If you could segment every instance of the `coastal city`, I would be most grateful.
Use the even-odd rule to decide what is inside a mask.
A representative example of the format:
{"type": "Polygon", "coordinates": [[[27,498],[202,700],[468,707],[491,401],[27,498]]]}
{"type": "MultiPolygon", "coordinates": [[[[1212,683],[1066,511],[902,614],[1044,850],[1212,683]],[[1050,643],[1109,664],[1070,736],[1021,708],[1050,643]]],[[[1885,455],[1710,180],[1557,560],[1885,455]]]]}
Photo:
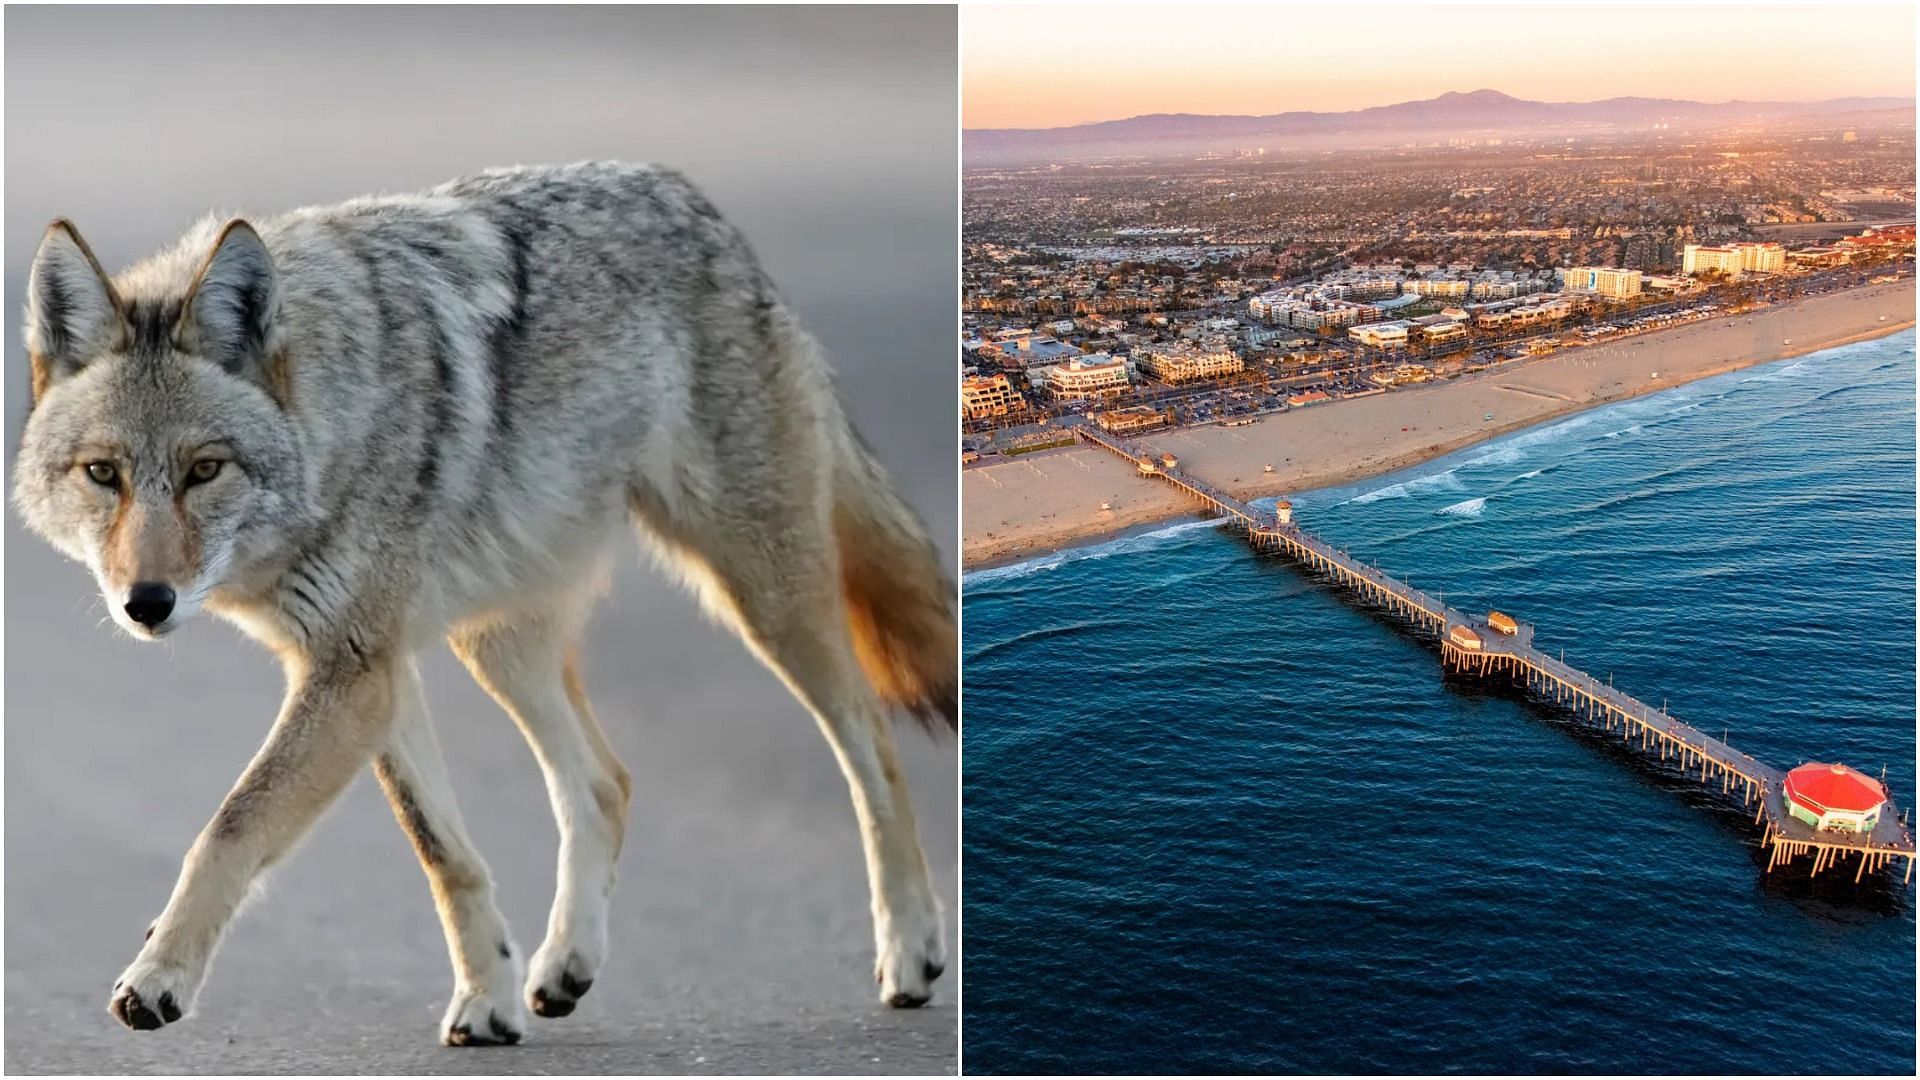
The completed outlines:
{"type": "Polygon", "coordinates": [[[980,1074],[1650,1075],[1912,1074],[1915,898],[1914,609],[1916,241],[1915,6],[1759,5],[1276,5],[1267,10],[1145,4],[969,15],[963,89],[959,367],[966,750],[967,1068],[980,1074]]]}
{"type": "Polygon", "coordinates": [[[983,463],[1075,442],[1074,425],[1091,423],[1119,436],[1203,424],[1249,425],[1268,415],[1470,375],[1621,339],[1913,274],[1913,129],[1812,128],[1770,138],[1744,134],[1694,140],[1449,139],[1435,146],[1288,157],[1263,146],[1169,162],[1132,159],[971,168],[966,172],[962,368],[963,460],[983,463]]]}

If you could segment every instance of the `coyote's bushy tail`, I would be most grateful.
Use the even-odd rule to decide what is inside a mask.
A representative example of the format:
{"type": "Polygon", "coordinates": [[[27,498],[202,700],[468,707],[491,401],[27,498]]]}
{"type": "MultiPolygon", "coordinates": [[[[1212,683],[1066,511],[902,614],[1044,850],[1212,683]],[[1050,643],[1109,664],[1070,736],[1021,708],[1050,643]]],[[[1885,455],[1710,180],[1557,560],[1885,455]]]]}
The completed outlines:
{"type": "Polygon", "coordinates": [[[954,584],[920,518],[898,495],[884,469],[850,429],[836,470],[834,520],[844,594],[857,658],[880,698],[909,711],[931,729],[940,723],[957,731],[959,666],[954,584]]]}

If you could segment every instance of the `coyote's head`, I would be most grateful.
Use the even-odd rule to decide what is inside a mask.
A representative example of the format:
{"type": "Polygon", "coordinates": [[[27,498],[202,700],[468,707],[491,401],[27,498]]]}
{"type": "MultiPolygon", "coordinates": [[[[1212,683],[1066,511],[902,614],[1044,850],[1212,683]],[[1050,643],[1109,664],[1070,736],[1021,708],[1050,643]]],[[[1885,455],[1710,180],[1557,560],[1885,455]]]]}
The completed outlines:
{"type": "Polygon", "coordinates": [[[269,252],[252,227],[237,219],[221,227],[211,220],[174,249],[111,281],[71,223],[51,224],[31,267],[24,332],[31,366],[33,404],[17,460],[13,500],[29,525],[67,555],[90,566],[115,621],[138,638],[157,639],[193,616],[214,588],[246,582],[249,571],[282,546],[308,503],[298,441],[285,409],[289,381],[276,330],[278,279],[269,252]]]}

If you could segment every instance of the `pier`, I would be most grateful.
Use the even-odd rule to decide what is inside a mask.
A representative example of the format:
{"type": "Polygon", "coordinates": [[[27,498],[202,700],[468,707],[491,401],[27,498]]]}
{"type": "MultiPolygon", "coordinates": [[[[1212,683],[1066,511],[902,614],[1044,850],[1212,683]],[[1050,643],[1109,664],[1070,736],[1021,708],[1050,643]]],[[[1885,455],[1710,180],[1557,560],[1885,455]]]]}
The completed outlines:
{"type": "Polygon", "coordinates": [[[1791,814],[1785,795],[1786,771],[1767,765],[1671,716],[1533,646],[1534,627],[1500,614],[1465,613],[1309,534],[1292,521],[1290,504],[1283,502],[1272,512],[1259,510],[1178,469],[1177,457],[1155,453],[1090,426],[1081,426],[1079,437],[1128,460],[1142,476],[1169,483],[1221,517],[1258,552],[1280,554],[1402,620],[1415,634],[1438,642],[1444,667],[1453,672],[1510,682],[1534,699],[1558,707],[1580,723],[1608,735],[1754,811],[1769,872],[1810,856],[1812,876],[1851,869],[1854,882],[1904,859],[1903,883],[1912,881],[1916,852],[1911,827],[1888,800],[1872,828],[1863,832],[1815,827],[1791,814]]]}

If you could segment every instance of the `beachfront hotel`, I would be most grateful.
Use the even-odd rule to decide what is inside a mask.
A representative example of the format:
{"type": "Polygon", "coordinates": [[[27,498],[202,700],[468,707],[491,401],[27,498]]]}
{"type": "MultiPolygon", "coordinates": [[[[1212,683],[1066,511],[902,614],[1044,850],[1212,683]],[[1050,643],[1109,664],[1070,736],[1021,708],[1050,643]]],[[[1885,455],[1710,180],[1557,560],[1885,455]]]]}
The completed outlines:
{"type": "Polygon", "coordinates": [[[1643,285],[1643,274],[1640,270],[1594,267],[1569,268],[1564,271],[1564,291],[1591,293],[1614,299],[1629,299],[1641,295],[1643,285]]]}
{"type": "Polygon", "coordinates": [[[1137,369],[1163,382],[1177,384],[1234,374],[1244,370],[1244,361],[1231,350],[1221,347],[1157,346],[1137,349],[1133,354],[1137,369]]]}
{"type": "Polygon", "coordinates": [[[1716,271],[1730,278],[1737,278],[1748,272],[1775,273],[1784,271],[1786,264],[1786,252],[1779,243],[1734,243],[1725,245],[1709,245],[1687,244],[1683,250],[1682,273],[1689,276],[1708,271],[1716,271]]]}
{"type": "Polygon", "coordinates": [[[1063,364],[1033,371],[1029,374],[1036,386],[1043,386],[1054,399],[1064,401],[1087,400],[1115,396],[1126,391],[1131,382],[1126,362],[1103,353],[1083,356],[1077,356],[1063,364]]]}

